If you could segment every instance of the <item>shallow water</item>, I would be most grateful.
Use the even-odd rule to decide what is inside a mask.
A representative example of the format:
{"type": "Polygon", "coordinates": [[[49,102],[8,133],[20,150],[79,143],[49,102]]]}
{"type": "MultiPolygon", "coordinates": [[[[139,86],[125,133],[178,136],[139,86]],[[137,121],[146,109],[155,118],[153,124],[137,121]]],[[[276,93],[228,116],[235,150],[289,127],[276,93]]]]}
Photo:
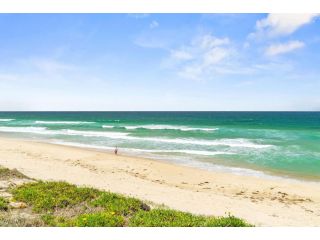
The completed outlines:
{"type": "Polygon", "coordinates": [[[285,176],[292,176],[304,178],[320,179],[320,112],[0,112],[0,133],[9,134],[13,136],[30,138],[49,141],[61,144],[92,147],[104,150],[112,150],[116,145],[121,151],[129,154],[167,160],[208,169],[219,169],[256,174],[260,171],[285,176]]]}

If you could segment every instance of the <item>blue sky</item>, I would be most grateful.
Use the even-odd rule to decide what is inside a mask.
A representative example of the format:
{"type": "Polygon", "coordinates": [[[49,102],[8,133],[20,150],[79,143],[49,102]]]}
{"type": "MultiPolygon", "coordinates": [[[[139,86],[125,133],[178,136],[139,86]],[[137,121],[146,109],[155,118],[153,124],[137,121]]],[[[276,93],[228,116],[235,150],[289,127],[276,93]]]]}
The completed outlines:
{"type": "Polygon", "coordinates": [[[168,110],[320,110],[320,16],[315,14],[292,15],[276,14],[0,14],[0,110],[168,110]]]}

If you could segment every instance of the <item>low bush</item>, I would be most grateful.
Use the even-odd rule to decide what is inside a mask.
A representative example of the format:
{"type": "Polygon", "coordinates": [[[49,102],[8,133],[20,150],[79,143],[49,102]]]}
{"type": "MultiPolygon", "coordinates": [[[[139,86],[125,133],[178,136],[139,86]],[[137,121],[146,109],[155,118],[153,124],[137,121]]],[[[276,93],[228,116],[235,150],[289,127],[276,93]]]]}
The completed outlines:
{"type": "MultiPolygon", "coordinates": [[[[157,208],[151,210],[148,205],[137,199],[123,196],[119,194],[101,191],[91,188],[78,187],[74,185],[63,182],[40,182],[29,183],[22,185],[11,190],[14,199],[27,203],[31,207],[34,212],[42,214],[41,219],[46,226],[52,226],[107,227],[105,226],[115,227],[122,226],[145,227],[235,227],[250,226],[244,221],[233,216],[223,217],[207,217],[179,211],[167,209],[157,208]]],[[[3,203],[4,209],[7,203],[0,199],[0,209],[3,203]]]]}
{"type": "Polygon", "coordinates": [[[216,217],[208,217],[195,215],[188,213],[173,210],[159,209],[155,209],[148,212],[143,211],[139,211],[136,215],[131,218],[129,225],[137,227],[156,227],[160,226],[169,227],[245,227],[249,225],[242,220],[231,216],[214,218],[216,217]]]}
{"type": "Polygon", "coordinates": [[[53,211],[57,208],[64,208],[68,206],[73,206],[82,202],[96,198],[101,192],[92,188],[88,188],[78,187],[74,185],[63,182],[44,182],[40,181],[35,183],[28,183],[18,187],[12,190],[12,194],[16,200],[25,202],[33,206],[33,210],[37,212],[44,212],[53,211]]]}
{"type": "Polygon", "coordinates": [[[0,197],[0,211],[7,211],[9,207],[8,202],[7,200],[2,197],[0,197]]]}

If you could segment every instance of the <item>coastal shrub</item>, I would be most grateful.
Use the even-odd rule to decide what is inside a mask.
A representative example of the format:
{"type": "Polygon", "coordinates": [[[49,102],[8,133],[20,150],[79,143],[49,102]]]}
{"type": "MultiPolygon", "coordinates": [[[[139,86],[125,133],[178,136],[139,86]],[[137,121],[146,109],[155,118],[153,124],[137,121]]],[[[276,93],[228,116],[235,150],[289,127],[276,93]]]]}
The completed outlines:
{"type": "Polygon", "coordinates": [[[91,205],[95,207],[101,207],[105,208],[106,211],[114,213],[118,215],[122,215],[126,216],[134,213],[141,209],[149,209],[149,207],[141,201],[137,199],[128,197],[121,196],[121,195],[108,192],[103,192],[98,198],[91,202],[91,205]]]}
{"type": "Polygon", "coordinates": [[[44,214],[46,215],[42,215],[41,218],[44,223],[49,226],[55,226],[57,225],[56,220],[54,216],[50,214],[44,214]]]}
{"type": "Polygon", "coordinates": [[[148,212],[144,211],[140,211],[134,216],[130,220],[129,226],[146,227],[157,227],[161,226],[166,227],[185,227],[202,226],[205,220],[205,218],[201,216],[196,216],[189,213],[182,212],[173,210],[161,209],[154,209],[148,212]]]}
{"type": "Polygon", "coordinates": [[[115,213],[111,212],[98,212],[100,213],[84,214],[79,216],[74,220],[72,225],[80,227],[119,227],[124,226],[125,222],[125,220],[123,216],[116,215],[115,213]]]}
{"type": "Polygon", "coordinates": [[[47,214],[42,216],[42,221],[49,226],[58,227],[120,227],[125,225],[125,220],[123,216],[116,215],[115,213],[107,212],[96,212],[98,213],[82,214],[74,218],[68,219],[64,217],[56,217],[53,215],[47,214]]]}
{"type": "Polygon", "coordinates": [[[216,217],[208,217],[195,215],[188,213],[172,210],[158,209],[154,209],[148,212],[140,211],[134,216],[130,220],[129,226],[140,227],[157,227],[161,226],[166,227],[241,227],[250,226],[242,220],[232,216],[214,218],[216,217]]]}
{"type": "Polygon", "coordinates": [[[44,182],[40,181],[35,183],[28,183],[18,187],[12,190],[12,194],[16,200],[25,202],[33,206],[33,211],[40,212],[53,211],[57,208],[64,208],[68,206],[73,206],[82,202],[96,198],[101,192],[92,188],[88,188],[78,187],[74,185],[64,182],[44,182]]]}
{"type": "MultiPolygon", "coordinates": [[[[119,194],[101,191],[95,189],[79,187],[65,182],[44,182],[40,181],[33,183],[27,183],[11,190],[13,196],[16,200],[26,202],[37,213],[42,213],[41,220],[45,226],[50,226],[69,227],[73,226],[86,227],[104,227],[108,226],[113,227],[121,226],[144,227],[234,227],[251,226],[244,221],[233,216],[223,217],[207,217],[169,209],[157,208],[151,210],[148,205],[137,199],[123,196],[119,194]]],[[[8,209],[8,204],[5,199],[0,198],[0,210],[3,204],[3,209],[8,209]]]]}
{"type": "Polygon", "coordinates": [[[0,211],[7,211],[9,207],[8,205],[8,201],[2,197],[0,197],[0,211]]]}
{"type": "Polygon", "coordinates": [[[230,215],[227,217],[208,217],[203,225],[205,227],[250,227],[253,226],[247,223],[243,220],[230,215]]]}

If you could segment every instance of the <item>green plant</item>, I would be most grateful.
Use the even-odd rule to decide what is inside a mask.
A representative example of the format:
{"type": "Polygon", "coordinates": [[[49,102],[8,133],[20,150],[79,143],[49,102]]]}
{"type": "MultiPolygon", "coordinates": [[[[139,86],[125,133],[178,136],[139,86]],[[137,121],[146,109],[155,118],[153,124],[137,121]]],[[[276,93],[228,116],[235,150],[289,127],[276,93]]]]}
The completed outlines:
{"type": "Polygon", "coordinates": [[[2,197],[0,197],[0,211],[7,211],[9,207],[8,202],[7,200],[2,197]]]}
{"type": "Polygon", "coordinates": [[[96,198],[100,193],[98,190],[90,188],[80,188],[74,185],[63,182],[41,182],[31,183],[25,184],[16,188],[11,191],[13,195],[16,200],[23,201],[33,206],[33,210],[37,212],[42,212],[53,211],[58,208],[63,208],[69,206],[73,206],[82,202],[96,198]]]}
{"type": "Polygon", "coordinates": [[[229,217],[208,217],[203,226],[206,227],[250,227],[253,226],[247,223],[243,220],[235,217],[231,215],[227,216],[229,217]]]}
{"type": "Polygon", "coordinates": [[[84,214],[79,216],[74,220],[72,225],[82,227],[119,227],[124,226],[125,222],[124,216],[120,216],[113,213],[107,212],[100,212],[98,213],[88,214],[84,214]]]}
{"type": "Polygon", "coordinates": [[[98,198],[91,202],[91,205],[97,207],[103,207],[106,211],[114,213],[118,215],[122,215],[126,216],[132,214],[145,207],[148,210],[148,206],[141,201],[134,198],[125,197],[118,194],[116,194],[108,192],[103,192],[98,198]]]}
{"type": "MultiPolygon", "coordinates": [[[[151,209],[148,205],[137,199],[95,189],[79,187],[65,182],[40,182],[28,183],[12,189],[11,191],[15,199],[26,203],[31,206],[34,212],[43,213],[41,217],[41,222],[47,226],[78,226],[82,227],[87,226],[91,227],[106,226],[130,226],[153,227],[231,227],[252,226],[240,219],[230,215],[226,217],[211,217],[196,215],[189,213],[174,210],[159,208],[151,209]]],[[[0,207],[2,202],[6,204],[5,200],[0,198],[0,207]]]]}
{"type": "Polygon", "coordinates": [[[161,226],[168,227],[222,227],[231,226],[235,227],[250,226],[243,221],[243,220],[236,218],[232,216],[215,218],[216,217],[209,217],[193,215],[188,213],[172,210],[159,209],[155,209],[148,212],[143,211],[139,211],[136,215],[131,218],[130,221],[129,226],[150,227],[157,227],[161,226]]]}
{"type": "Polygon", "coordinates": [[[201,216],[196,216],[191,214],[173,210],[161,209],[154,209],[148,212],[143,211],[139,211],[136,215],[131,218],[129,225],[132,226],[138,226],[155,227],[159,226],[170,227],[187,227],[200,226],[205,220],[205,218],[201,216]]]}

